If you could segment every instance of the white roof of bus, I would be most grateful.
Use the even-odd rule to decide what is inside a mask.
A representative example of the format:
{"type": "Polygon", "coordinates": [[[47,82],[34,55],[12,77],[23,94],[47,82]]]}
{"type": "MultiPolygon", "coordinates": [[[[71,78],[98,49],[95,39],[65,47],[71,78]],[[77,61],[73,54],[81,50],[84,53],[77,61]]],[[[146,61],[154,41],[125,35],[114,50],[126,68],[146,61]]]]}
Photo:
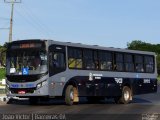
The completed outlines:
{"type": "Polygon", "coordinates": [[[63,42],[51,40],[48,41],[52,44],[54,44],[52,43],[56,44],[70,46],[84,48],[88,48],[102,50],[115,51],[120,52],[135,53],[140,54],[144,54],[155,55],[155,53],[154,52],[142,51],[136,50],[132,50],[120,48],[107,47],[95,45],[88,45],[80,43],[75,43],[67,42],[63,42]]]}

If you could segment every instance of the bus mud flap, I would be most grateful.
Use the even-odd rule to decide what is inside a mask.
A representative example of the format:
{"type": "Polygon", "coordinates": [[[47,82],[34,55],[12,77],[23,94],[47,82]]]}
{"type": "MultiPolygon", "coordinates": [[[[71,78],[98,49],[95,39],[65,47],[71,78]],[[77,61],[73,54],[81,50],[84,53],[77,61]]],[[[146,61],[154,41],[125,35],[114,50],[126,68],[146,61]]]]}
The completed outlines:
{"type": "Polygon", "coordinates": [[[74,102],[79,102],[78,92],[77,88],[74,87],[74,102]]]}

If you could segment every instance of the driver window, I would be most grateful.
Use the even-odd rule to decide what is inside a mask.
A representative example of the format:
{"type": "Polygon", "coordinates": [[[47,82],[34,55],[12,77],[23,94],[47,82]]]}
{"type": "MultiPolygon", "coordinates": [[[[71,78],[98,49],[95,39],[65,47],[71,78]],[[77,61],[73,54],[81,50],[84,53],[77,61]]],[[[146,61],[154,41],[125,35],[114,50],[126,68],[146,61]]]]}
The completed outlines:
{"type": "Polygon", "coordinates": [[[50,58],[49,63],[49,67],[50,71],[49,69],[50,73],[49,71],[50,75],[53,75],[61,72],[65,70],[65,65],[66,67],[65,62],[65,54],[62,52],[52,52],[49,54],[50,58]]]}
{"type": "Polygon", "coordinates": [[[53,54],[52,59],[53,57],[52,63],[53,61],[53,67],[58,68],[65,68],[65,63],[64,65],[65,61],[64,62],[65,58],[64,60],[64,54],[59,52],[57,52],[53,54]]]}
{"type": "Polygon", "coordinates": [[[51,76],[64,71],[66,70],[66,57],[65,52],[66,54],[66,50],[65,46],[59,45],[53,45],[49,46],[49,76],[51,76]]]}

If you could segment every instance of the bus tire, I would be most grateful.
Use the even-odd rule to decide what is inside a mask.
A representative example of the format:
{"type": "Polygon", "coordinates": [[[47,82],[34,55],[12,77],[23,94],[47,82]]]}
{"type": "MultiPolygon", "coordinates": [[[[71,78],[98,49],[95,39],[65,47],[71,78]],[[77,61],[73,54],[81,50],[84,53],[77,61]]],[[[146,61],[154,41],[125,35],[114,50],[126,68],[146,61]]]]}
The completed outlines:
{"type": "Polygon", "coordinates": [[[130,101],[132,97],[132,93],[130,88],[128,86],[124,86],[122,92],[122,96],[118,97],[116,97],[114,98],[115,102],[115,103],[120,104],[128,104],[130,101]]]}
{"type": "Polygon", "coordinates": [[[78,93],[76,88],[72,85],[68,85],[65,92],[65,103],[68,105],[73,105],[74,102],[78,102],[79,101],[78,97],[78,93]],[[76,99],[78,100],[75,100],[76,99]]]}
{"type": "Polygon", "coordinates": [[[14,100],[12,99],[14,98],[10,98],[7,102],[7,104],[12,104],[14,100]]]}
{"type": "Polygon", "coordinates": [[[36,97],[30,97],[29,100],[29,104],[32,105],[37,105],[38,104],[38,100],[40,100],[36,97]]]}

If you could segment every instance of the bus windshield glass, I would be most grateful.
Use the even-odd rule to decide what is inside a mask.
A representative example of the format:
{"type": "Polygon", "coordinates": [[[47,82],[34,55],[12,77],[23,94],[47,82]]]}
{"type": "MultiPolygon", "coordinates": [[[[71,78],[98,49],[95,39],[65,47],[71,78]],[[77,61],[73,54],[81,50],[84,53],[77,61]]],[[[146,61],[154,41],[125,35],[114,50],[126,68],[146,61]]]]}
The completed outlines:
{"type": "Polygon", "coordinates": [[[47,71],[47,55],[45,51],[41,51],[32,49],[33,50],[29,49],[31,50],[25,50],[17,51],[19,50],[9,51],[9,53],[7,59],[8,66],[7,69],[8,67],[7,74],[10,75],[28,75],[39,74],[46,73],[47,71]]]}

